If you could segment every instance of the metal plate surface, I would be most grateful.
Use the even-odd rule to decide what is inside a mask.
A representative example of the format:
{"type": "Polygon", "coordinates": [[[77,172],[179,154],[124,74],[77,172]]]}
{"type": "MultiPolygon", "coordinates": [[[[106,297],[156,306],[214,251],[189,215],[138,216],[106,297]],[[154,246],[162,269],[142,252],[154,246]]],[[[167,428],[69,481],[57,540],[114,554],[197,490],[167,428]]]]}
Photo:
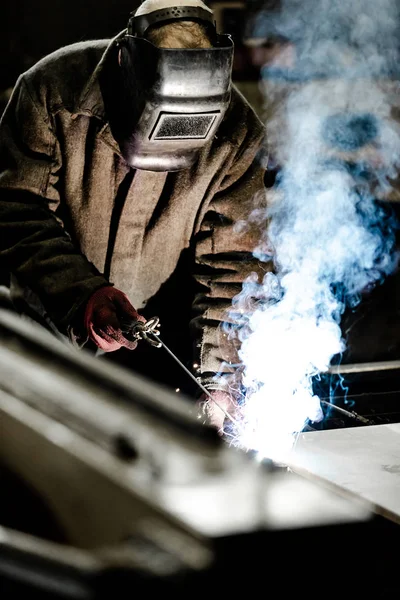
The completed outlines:
{"type": "Polygon", "coordinates": [[[300,435],[291,459],[291,468],[295,471],[315,476],[331,485],[351,494],[355,494],[369,503],[374,511],[400,524],[400,423],[306,433],[300,435]]]}

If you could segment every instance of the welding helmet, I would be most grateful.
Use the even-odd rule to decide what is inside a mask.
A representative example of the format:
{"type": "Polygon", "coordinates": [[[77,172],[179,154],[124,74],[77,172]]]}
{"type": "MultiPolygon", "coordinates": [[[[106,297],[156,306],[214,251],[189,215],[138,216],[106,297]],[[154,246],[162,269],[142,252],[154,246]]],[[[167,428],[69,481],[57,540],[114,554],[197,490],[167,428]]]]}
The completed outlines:
{"type": "Polygon", "coordinates": [[[122,75],[124,82],[123,110],[125,117],[116,137],[125,160],[133,168],[154,171],[177,171],[189,167],[196,160],[199,150],[212,140],[230,102],[233,55],[233,42],[230,36],[217,34],[211,10],[201,0],[146,0],[135,13],[131,14],[125,35],[119,41],[122,75]],[[198,21],[203,24],[209,32],[212,48],[176,49],[157,47],[144,37],[149,27],[180,20],[198,21]]]}

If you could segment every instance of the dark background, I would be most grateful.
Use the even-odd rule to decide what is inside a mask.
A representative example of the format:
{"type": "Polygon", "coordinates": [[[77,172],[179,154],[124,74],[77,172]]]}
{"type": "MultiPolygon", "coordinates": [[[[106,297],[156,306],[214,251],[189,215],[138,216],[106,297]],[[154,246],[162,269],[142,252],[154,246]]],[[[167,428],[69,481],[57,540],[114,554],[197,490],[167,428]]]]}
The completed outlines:
{"type": "Polygon", "coordinates": [[[35,0],[34,2],[26,0],[8,0],[0,10],[0,77],[2,89],[12,86],[19,74],[43,56],[60,47],[77,41],[114,36],[126,26],[129,13],[141,3],[130,0],[115,0],[111,2],[101,2],[93,0],[35,0]]]}

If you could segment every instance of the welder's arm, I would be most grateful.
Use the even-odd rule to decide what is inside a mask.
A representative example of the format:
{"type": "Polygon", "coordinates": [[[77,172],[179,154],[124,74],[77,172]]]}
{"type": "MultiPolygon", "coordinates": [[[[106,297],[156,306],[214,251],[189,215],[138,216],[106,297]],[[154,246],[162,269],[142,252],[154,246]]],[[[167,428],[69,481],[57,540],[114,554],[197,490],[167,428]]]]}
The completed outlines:
{"type": "Polygon", "coordinates": [[[238,383],[238,356],[237,351],[240,343],[238,337],[229,335],[223,326],[225,322],[235,322],[235,316],[232,312],[232,299],[242,291],[243,283],[252,273],[260,284],[266,272],[271,270],[271,262],[261,262],[253,257],[253,253],[262,242],[265,218],[265,194],[263,182],[264,168],[255,161],[243,172],[243,168],[247,166],[244,160],[234,166],[226,177],[219,192],[214,197],[203,220],[196,244],[197,280],[200,284],[201,288],[194,304],[195,316],[192,323],[196,337],[199,369],[197,375],[208,389],[224,389],[235,392],[238,383]],[[262,217],[250,224],[250,217],[255,210],[262,217]]]}
{"type": "Polygon", "coordinates": [[[0,125],[0,261],[6,270],[14,274],[21,285],[29,288],[38,296],[49,316],[60,330],[65,332],[77,311],[96,289],[108,284],[106,280],[75,246],[59,218],[54,213],[59,203],[58,176],[62,168],[60,148],[47,112],[33,96],[22,76],[17,83],[0,125]]]}

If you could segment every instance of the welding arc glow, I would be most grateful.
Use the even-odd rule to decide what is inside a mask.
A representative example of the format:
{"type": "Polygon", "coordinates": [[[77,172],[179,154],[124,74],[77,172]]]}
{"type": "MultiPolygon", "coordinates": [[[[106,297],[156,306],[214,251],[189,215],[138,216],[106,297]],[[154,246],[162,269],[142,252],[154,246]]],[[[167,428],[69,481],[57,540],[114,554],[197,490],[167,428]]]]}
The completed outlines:
{"type": "MultiPolygon", "coordinates": [[[[399,56],[395,23],[399,23],[395,0],[385,0],[377,6],[376,1],[325,0],[300,2],[285,0],[281,14],[283,31],[279,31],[279,20],[274,23],[275,31],[295,40],[298,54],[296,67],[303,76],[303,83],[292,90],[287,81],[286,100],[280,103],[278,112],[267,125],[281,134],[275,138],[275,153],[282,168],[280,180],[275,187],[273,200],[263,218],[269,219],[268,245],[273,247],[275,274],[268,273],[256,295],[264,300],[239,332],[242,342],[240,357],[244,371],[245,399],[241,407],[241,428],[236,433],[236,444],[257,451],[260,456],[284,461],[294,442],[296,434],[303,429],[308,419],[315,422],[322,418],[320,400],[312,392],[312,377],[328,369],[333,357],[346,349],[341,334],[340,321],[346,305],[356,305],[363,291],[382,282],[396,266],[394,224],[376,199],[386,195],[390,187],[388,181],[398,168],[400,143],[399,125],[391,120],[391,98],[381,80],[392,69],[388,61],[399,56]],[[368,180],[361,175],[362,170],[368,170],[368,180]],[[373,193],[368,182],[373,180],[375,187],[373,193]],[[330,127],[328,136],[324,128],[328,121],[330,127]],[[368,125],[368,136],[360,130],[368,125]],[[353,154],[343,156],[343,149],[353,154]],[[326,76],[317,80],[315,74],[326,76]]],[[[246,306],[255,288],[254,278],[250,278],[234,301],[233,315],[246,306]]],[[[266,76],[264,83],[271,98],[275,95],[274,82],[266,76]]],[[[264,239],[254,254],[262,259],[265,247],[264,239]]],[[[282,77],[276,85],[282,93],[282,77]]],[[[392,84],[398,90],[398,82],[392,84]]]]}

